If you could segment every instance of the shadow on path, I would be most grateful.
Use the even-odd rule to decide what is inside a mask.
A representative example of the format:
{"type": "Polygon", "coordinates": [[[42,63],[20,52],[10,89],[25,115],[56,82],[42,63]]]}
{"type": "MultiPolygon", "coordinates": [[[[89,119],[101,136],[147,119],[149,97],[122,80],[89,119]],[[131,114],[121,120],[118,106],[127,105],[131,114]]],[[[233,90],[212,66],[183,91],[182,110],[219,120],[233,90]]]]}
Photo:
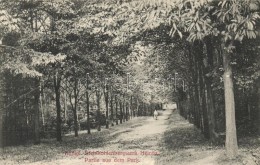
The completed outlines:
{"type": "Polygon", "coordinates": [[[161,152],[160,157],[156,160],[156,164],[160,165],[169,164],[173,165],[178,164],[187,164],[191,162],[207,156],[211,154],[211,149],[216,148],[216,146],[211,146],[209,142],[203,136],[200,130],[199,130],[179,115],[176,110],[170,117],[168,121],[168,126],[167,130],[164,134],[162,139],[160,142],[160,147],[161,145],[160,152],[161,152]]]}
{"type": "Polygon", "coordinates": [[[224,146],[212,145],[208,140],[204,138],[200,130],[196,128],[186,120],[180,116],[176,111],[171,116],[168,125],[169,125],[163,136],[162,140],[160,142],[160,153],[161,151],[160,157],[157,157],[156,164],[161,165],[169,165],[167,164],[176,165],[234,165],[256,165],[260,163],[260,143],[259,138],[253,137],[247,137],[239,138],[239,155],[236,159],[230,160],[226,157],[225,152],[224,146]]]}

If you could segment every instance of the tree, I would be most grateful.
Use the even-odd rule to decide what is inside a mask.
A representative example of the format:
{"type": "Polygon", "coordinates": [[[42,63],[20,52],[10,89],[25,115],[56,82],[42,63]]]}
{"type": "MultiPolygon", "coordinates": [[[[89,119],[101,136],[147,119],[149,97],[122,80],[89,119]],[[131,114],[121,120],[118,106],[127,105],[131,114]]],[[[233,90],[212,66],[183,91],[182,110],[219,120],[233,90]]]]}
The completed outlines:
{"type": "MultiPolygon", "coordinates": [[[[34,109],[33,113],[34,119],[34,143],[37,144],[40,142],[40,131],[39,125],[40,127],[39,118],[39,96],[40,92],[39,81],[43,74],[37,71],[39,67],[44,66],[45,66],[51,63],[55,63],[64,59],[64,56],[52,56],[46,53],[42,53],[36,52],[32,50],[18,48],[14,47],[6,46],[2,46],[1,48],[6,56],[7,56],[6,60],[3,61],[3,64],[1,68],[1,73],[11,72],[14,76],[17,75],[22,75],[25,77],[32,77],[33,79],[34,84],[34,88],[32,91],[34,95],[34,101],[33,105],[34,109]],[[10,52],[19,54],[21,58],[20,60],[14,58],[9,54],[10,52]]],[[[21,96],[17,96],[18,100],[21,96]]],[[[6,110],[9,107],[5,107],[6,110]]]]}
{"type": "MultiPolygon", "coordinates": [[[[222,51],[224,72],[223,77],[224,81],[226,118],[226,144],[227,154],[230,158],[237,156],[237,145],[235,119],[235,109],[232,72],[231,61],[231,56],[233,56],[235,47],[234,43],[237,41],[241,41],[246,37],[250,39],[256,38],[256,21],[259,20],[259,16],[256,11],[257,5],[255,1],[238,1],[234,0],[228,1],[224,0],[219,2],[203,0],[196,0],[176,1],[162,0],[160,1],[131,1],[125,2],[112,9],[111,4],[108,4],[101,6],[97,4],[90,7],[93,8],[102,8],[103,10],[96,15],[86,19],[86,23],[96,21],[100,19],[99,25],[106,28],[106,30],[101,28],[100,30],[115,36],[113,43],[126,43],[134,39],[143,32],[163,26],[167,29],[170,27],[169,33],[174,39],[178,35],[181,39],[186,35],[188,40],[192,43],[204,41],[205,37],[214,37],[214,40],[220,41],[222,51]],[[105,19],[114,21],[104,21],[103,16],[106,15],[105,19]],[[141,10],[143,14],[139,14],[141,10]]],[[[200,68],[202,64],[198,62],[199,76],[204,74],[200,68]]],[[[200,80],[200,85],[204,84],[202,76],[200,80]]],[[[205,110],[204,114],[204,118],[208,118],[205,110]]],[[[94,24],[84,25],[83,26],[90,27],[94,24]]],[[[202,104],[206,100],[202,94],[203,99],[202,104]]],[[[204,90],[201,85],[200,90],[204,90]]],[[[203,124],[207,126],[207,121],[203,124]]],[[[91,33],[95,33],[94,29],[91,33]]]]}

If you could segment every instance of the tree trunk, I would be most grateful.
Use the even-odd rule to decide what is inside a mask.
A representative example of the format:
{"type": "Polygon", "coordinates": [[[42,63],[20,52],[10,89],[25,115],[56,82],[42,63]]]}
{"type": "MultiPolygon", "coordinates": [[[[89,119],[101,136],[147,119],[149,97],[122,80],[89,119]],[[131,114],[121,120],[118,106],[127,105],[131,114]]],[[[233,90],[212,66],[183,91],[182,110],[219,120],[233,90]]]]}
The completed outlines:
{"type": "Polygon", "coordinates": [[[45,126],[45,117],[44,112],[43,99],[44,99],[43,94],[44,93],[43,88],[41,82],[40,85],[40,97],[39,95],[40,99],[39,97],[40,104],[40,108],[41,112],[42,121],[43,129],[45,126]]]}
{"type": "Polygon", "coordinates": [[[126,121],[128,121],[129,117],[129,102],[127,101],[126,100],[125,105],[126,117],[126,121]]]}
{"type": "Polygon", "coordinates": [[[213,53],[214,49],[212,45],[212,39],[210,38],[206,38],[207,59],[207,64],[205,67],[206,74],[208,74],[208,75],[205,76],[206,94],[207,102],[208,115],[209,121],[210,138],[212,142],[216,142],[215,131],[215,101],[213,92],[211,87],[212,83],[212,78],[211,74],[209,74],[211,72],[214,64],[213,61],[213,53]]]}
{"type": "Polygon", "coordinates": [[[0,80],[0,153],[1,153],[4,146],[3,133],[3,123],[4,117],[3,119],[4,107],[4,86],[3,75],[4,77],[3,73],[0,72],[1,77],[0,80]]]}
{"type": "Polygon", "coordinates": [[[75,137],[78,137],[78,129],[79,131],[78,122],[78,116],[77,112],[78,98],[77,89],[78,85],[78,81],[76,80],[75,80],[73,89],[74,95],[74,106],[72,102],[71,95],[70,97],[70,101],[73,112],[74,123],[74,127],[75,137]]]}
{"type": "Polygon", "coordinates": [[[258,134],[260,137],[260,78],[258,78],[257,83],[257,89],[258,103],[258,124],[257,122],[258,128],[258,134]]]}
{"type": "Polygon", "coordinates": [[[193,124],[194,124],[195,116],[194,102],[193,97],[193,92],[191,87],[187,87],[189,88],[188,91],[188,96],[189,110],[189,122],[193,124]]]}
{"type": "Polygon", "coordinates": [[[105,97],[104,95],[105,99],[106,113],[106,129],[110,128],[109,127],[109,109],[108,111],[109,107],[108,96],[109,98],[108,90],[105,89],[105,97]]]}
{"type": "Polygon", "coordinates": [[[110,97],[110,105],[111,119],[111,126],[114,126],[114,116],[113,103],[113,97],[112,90],[111,88],[110,97]]]}
{"type": "Polygon", "coordinates": [[[88,89],[89,91],[89,75],[87,72],[86,79],[86,98],[87,108],[86,106],[87,110],[87,126],[88,134],[91,134],[91,130],[90,123],[91,125],[90,120],[90,104],[89,93],[88,89]]]}
{"type": "Polygon", "coordinates": [[[123,94],[123,102],[122,106],[123,116],[123,122],[126,122],[126,103],[125,94],[123,94]]]}
{"type": "Polygon", "coordinates": [[[73,109],[73,113],[74,125],[74,136],[77,137],[78,137],[78,121],[77,117],[78,119],[77,115],[77,111],[76,107],[71,108],[73,109]]]}
{"type": "Polygon", "coordinates": [[[120,124],[122,124],[123,120],[123,112],[122,107],[123,109],[122,102],[120,99],[120,124]]]}
{"type": "Polygon", "coordinates": [[[67,96],[65,92],[64,94],[64,118],[66,124],[67,122],[67,96]]]}
{"type": "Polygon", "coordinates": [[[200,99],[198,85],[198,72],[197,59],[195,55],[197,52],[195,47],[192,47],[194,51],[191,51],[190,49],[190,60],[191,64],[192,64],[190,69],[192,70],[192,75],[193,83],[194,95],[193,93],[194,101],[195,116],[195,125],[196,127],[201,129],[202,131],[201,118],[200,103],[200,99]]]}
{"type": "Polygon", "coordinates": [[[145,111],[144,102],[142,102],[141,105],[141,115],[144,116],[145,116],[145,111]]]}
{"type": "Polygon", "coordinates": [[[130,99],[130,118],[133,118],[133,96],[131,96],[130,99]]]}
{"type": "Polygon", "coordinates": [[[97,108],[97,131],[101,131],[101,119],[100,104],[100,94],[98,90],[96,92],[97,108]]]}
{"type": "MultiPolygon", "coordinates": [[[[42,92],[42,97],[44,101],[43,115],[44,114],[45,115],[45,111],[49,112],[47,111],[49,111],[49,106],[48,106],[50,103],[49,98],[46,98],[46,96],[45,92],[42,92]]],[[[44,118],[43,126],[43,130],[45,133],[45,127],[46,129],[45,123],[46,125],[45,121],[45,117],[44,118]]]]}
{"type": "Polygon", "coordinates": [[[116,125],[118,125],[118,104],[117,95],[115,95],[115,104],[116,108],[115,106],[116,114],[116,125]]]}
{"type": "Polygon", "coordinates": [[[199,87],[201,102],[201,106],[203,121],[203,131],[205,138],[209,139],[210,138],[209,129],[209,123],[207,107],[206,103],[205,88],[205,70],[203,60],[204,60],[203,53],[203,45],[200,41],[197,46],[197,53],[198,67],[199,85],[201,87],[199,87]]]}
{"type": "Polygon", "coordinates": [[[92,133],[91,132],[90,125],[90,119],[89,121],[90,115],[90,108],[89,95],[88,89],[87,88],[86,94],[87,108],[87,126],[88,134],[92,133]]]}
{"type": "Polygon", "coordinates": [[[55,97],[56,105],[56,110],[57,114],[56,121],[57,119],[56,132],[56,137],[57,141],[60,141],[58,142],[62,141],[61,122],[61,110],[60,95],[60,85],[61,81],[59,77],[56,75],[54,79],[54,85],[55,93],[56,99],[55,97]]]}
{"type": "Polygon", "coordinates": [[[140,116],[139,115],[139,101],[137,97],[136,99],[136,117],[140,116]]]}
{"type": "Polygon", "coordinates": [[[36,89],[34,93],[34,144],[39,144],[40,142],[40,123],[39,112],[40,104],[39,106],[40,92],[40,82],[37,78],[35,81],[35,87],[36,89]]]}
{"type": "Polygon", "coordinates": [[[206,96],[207,100],[208,114],[209,122],[210,138],[212,142],[215,142],[217,140],[215,136],[215,108],[214,104],[213,91],[212,91],[210,83],[206,81],[206,92],[207,90],[206,96]]]}
{"type": "Polygon", "coordinates": [[[230,64],[231,62],[231,54],[225,49],[228,49],[224,46],[222,46],[222,49],[224,53],[223,56],[223,62],[224,72],[223,76],[224,84],[225,102],[225,106],[226,126],[226,149],[227,155],[229,158],[233,158],[237,156],[238,154],[237,136],[236,131],[235,111],[234,91],[233,88],[232,69],[230,64]]]}
{"type": "Polygon", "coordinates": [[[192,86],[190,88],[190,97],[191,95],[190,100],[191,104],[190,104],[192,111],[191,109],[191,113],[193,117],[193,123],[197,128],[199,127],[198,122],[197,110],[197,106],[195,100],[195,90],[196,80],[195,73],[193,56],[192,52],[191,45],[188,45],[188,50],[189,66],[189,70],[191,74],[192,78],[191,77],[192,82],[192,86]]]}

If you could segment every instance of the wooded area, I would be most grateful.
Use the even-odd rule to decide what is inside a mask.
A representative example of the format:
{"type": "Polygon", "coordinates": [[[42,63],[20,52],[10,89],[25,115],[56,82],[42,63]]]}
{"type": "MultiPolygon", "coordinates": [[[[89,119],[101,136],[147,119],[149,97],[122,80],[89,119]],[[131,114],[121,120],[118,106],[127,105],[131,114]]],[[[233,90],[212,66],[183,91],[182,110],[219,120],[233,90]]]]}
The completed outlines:
{"type": "Polygon", "coordinates": [[[135,117],[144,116],[152,116],[155,109],[163,109],[162,104],[170,102],[176,102],[180,114],[191,123],[201,130],[206,139],[218,144],[225,143],[227,154],[231,159],[238,155],[238,138],[244,136],[260,136],[260,56],[259,23],[260,0],[224,0],[220,1],[204,0],[109,0],[105,1],[91,0],[0,0],[0,7],[1,50],[0,87],[0,147],[30,143],[39,144],[43,138],[55,138],[61,142],[64,135],[73,131],[76,138],[81,130],[87,130],[89,135],[92,129],[101,130],[102,126],[106,128],[125,122],[135,117]]]}

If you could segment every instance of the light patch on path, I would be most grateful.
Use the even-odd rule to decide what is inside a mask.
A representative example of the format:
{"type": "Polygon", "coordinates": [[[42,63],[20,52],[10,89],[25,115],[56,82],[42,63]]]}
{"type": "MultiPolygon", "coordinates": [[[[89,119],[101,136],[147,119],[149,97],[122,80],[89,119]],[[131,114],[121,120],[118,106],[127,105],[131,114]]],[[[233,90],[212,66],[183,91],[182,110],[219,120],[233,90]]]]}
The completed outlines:
{"type": "MultiPolygon", "coordinates": [[[[114,163],[116,162],[111,163],[111,164],[125,164],[129,165],[133,164],[144,165],[155,165],[155,158],[161,155],[144,155],[145,152],[154,153],[156,152],[159,153],[158,142],[162,139],[163,135],[167,128],[167,120],[171,114],[173,110],[166,110],[161,112],[161,116],[156,120],[152,117],[147,118],[149,119],[144,120],[143,124],[136,127],[134,125],[127,128],[118,136],[110,142],[111,145],[101,148],[96,150],[109,151],[116,151],[129,152],[134,151],[139,154],[135,156],[105,156],[112,159],[123,159],[126,161],[119,163],[114,163]],[[136,162],[131,162],[131,159],[136,159],[136,162]]],[[[114,132],[113,134],[117,133],[119,132],[114,132]]],[[[106,163],[106,164],[110,164],[110,163],[106,163]]]]}
{"type": "Polygon", "coordinates": [[[161,111],[162,115],[158,117],[158,121],[153,118],[152,117],[148,119],[147,120],[144,125],[140,126],[141,127],[134,128],[130,131],[120,135],[118,138],[118,139],[123,140],[136,140],[144,138],[158,134],[160,134],[164,133],[168,125],[165,123],[172,111],[171,110],[167,110],[162,112],[161,111]]]}

